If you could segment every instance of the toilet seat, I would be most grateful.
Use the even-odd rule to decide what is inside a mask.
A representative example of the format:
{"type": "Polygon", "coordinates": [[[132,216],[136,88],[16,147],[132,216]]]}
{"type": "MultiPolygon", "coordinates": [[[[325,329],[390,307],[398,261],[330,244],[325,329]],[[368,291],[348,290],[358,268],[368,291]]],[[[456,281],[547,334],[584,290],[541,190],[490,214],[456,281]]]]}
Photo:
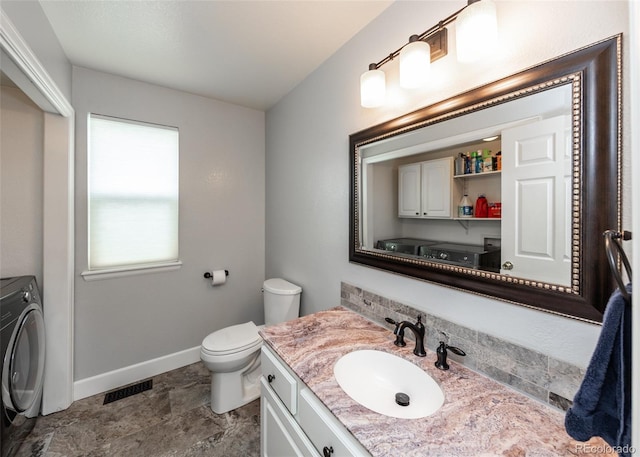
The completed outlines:
{"type": "Polygon", "coordinates": [[[211,333],[204,339],[200,350],[207,355],[212,356],[221,356],[233,354],[241,352],[254,350],[260,347],[262,343],[262,339],[258,333],[258,327],[251,321],[246,323],[230,326],[211,333]]]}

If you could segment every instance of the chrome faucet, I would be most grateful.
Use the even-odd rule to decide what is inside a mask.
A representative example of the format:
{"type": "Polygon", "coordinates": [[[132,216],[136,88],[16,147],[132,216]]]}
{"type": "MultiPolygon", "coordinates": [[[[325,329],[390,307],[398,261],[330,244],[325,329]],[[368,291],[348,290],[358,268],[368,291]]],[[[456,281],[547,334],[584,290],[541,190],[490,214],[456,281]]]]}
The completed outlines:
{"type": "Polygon", "coordinates": [[[396,339],[394,343],[397,346],[402,347],[406,346],[404,339],[404,332],[405,328],[409,328],[414,333],[415,339],[415,347],[413,353],[418,356],[422,357],[426,356],[424,345],[425,328],[421,321],[421,316],[418,315],[416,324],[413,324],[407,321],[397,322],[389,318],[385,318],[386,321],[395,325],[394,335],[396,335],[396,339]]]}

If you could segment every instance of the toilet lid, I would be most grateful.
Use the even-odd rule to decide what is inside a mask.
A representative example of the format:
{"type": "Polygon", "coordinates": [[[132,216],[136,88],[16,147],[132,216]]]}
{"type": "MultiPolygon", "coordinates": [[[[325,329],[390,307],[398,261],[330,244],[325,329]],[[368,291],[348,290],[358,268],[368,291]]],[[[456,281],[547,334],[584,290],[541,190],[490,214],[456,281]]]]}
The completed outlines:
{"type": "Polygon", "coordinates": [[[301,293],[302,289],[300,287],[280,278],[272,278],[264,281],[263,286],[264,290],[271,293],[279,295],[295,295],[301,293]]]}
{"type": "Polygon", "coordinates": [[[235,352],[254,345],[262,339],[258,333],[258,327],[251,321],[246,323],[230,326],[214,332],[208,335],[203,341],[202,346],[206,351],[213,353],[222,353],[235,352]]]}

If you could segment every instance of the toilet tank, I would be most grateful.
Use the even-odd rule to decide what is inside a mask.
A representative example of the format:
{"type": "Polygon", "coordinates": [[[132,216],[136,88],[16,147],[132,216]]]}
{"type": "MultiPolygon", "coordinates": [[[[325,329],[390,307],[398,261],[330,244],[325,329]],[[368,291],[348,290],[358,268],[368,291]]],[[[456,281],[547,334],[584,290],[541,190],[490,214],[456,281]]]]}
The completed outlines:
{"type": "Polygon", "coordinates": [[[267,279],[263,284],[265,324],[271,325],[283,322],[297,318],[299,314],[301,287],[280,278],[267,279]]]}

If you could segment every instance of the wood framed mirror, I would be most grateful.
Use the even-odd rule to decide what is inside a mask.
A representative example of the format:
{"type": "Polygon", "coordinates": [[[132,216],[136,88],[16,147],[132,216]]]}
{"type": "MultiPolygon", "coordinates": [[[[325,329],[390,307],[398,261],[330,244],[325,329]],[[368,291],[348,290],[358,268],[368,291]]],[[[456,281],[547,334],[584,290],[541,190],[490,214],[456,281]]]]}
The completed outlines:
{"type": "Polygon", "coordinates": [[[599,323],[607,301],[615,286],[609,271],[604,246],[603,231],[621,229],[621,34],[540,64],[516,74],[350,135],[351,180],[349,258],[352,262],[545,311],[599,323]],[[495,209],[501,202],[501,217],[469,217],[458,212],[459,199],[465,192],[473,202],[481,192],[495,209]],[[462,171],[463,156],[476,151],[488,161],[486,169],[474,174],[462,171]],[[542,163],[556,163],[549,173],[531,171],[542,163]],[[466,247],[460,256],[445,249],[459,250],[466,247]],[[497,170],[497,155],[504,166],[497,170]],[[497,135],[491,144],[482,141],[497,135]]]}

